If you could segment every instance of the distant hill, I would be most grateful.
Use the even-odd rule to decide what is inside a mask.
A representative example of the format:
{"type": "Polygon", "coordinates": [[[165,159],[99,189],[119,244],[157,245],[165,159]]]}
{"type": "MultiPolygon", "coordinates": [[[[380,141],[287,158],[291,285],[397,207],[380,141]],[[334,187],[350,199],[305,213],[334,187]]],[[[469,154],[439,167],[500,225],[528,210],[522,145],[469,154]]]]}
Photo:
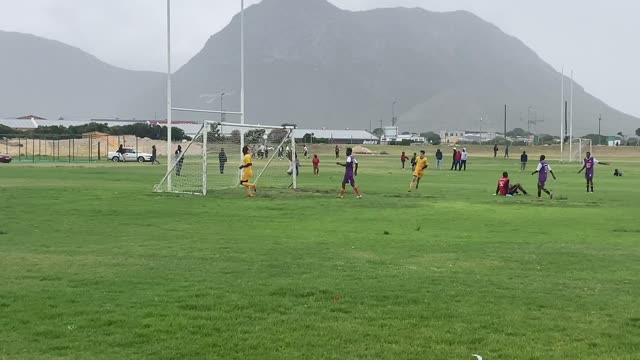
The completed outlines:
{"type": "MultiPolygon", "coordinates": [[[[54,41],[26,34],[0,31],[0,117],[7,117],[33,114],[56,119],[61,116],[67,118],[118,117],[124,118],[129,116],[127,109],[132,99],[160,87],[165,78],[159,73],[126,70],[109,65],[79,49],[54,41]]],[[[147,118],[153,118],[154,112],[151,110],[145,114],[147,118]]]]}
{"type": "MultiPolygon", "coordinates": [[[[520,41],[467,11],[437,13],[418,8],[396,8],[354,12],[339,9],[325,0],[265,0],[246,9],[246,80],[247,122],[266,124],[295,123],[303,127],[360,128],[378,127],[382,116],[385,126],[390,124],[392,101],[397,100],[396,110],[401,130],[478,130],[483,117],[482,129],[502,131],[504,104],[508,104],[508,128],[527,128],[528,109],[539,119],[546,119],[531,130],[555,134],[559,133],[560,101],[560,74],[520,41]]],[[[166,93],[163,76],[157,73],[129,71],[111,66],[73,47],[28,35],[0,31],[0,116],[31,114],[54,116],[116,117],[165,118],[166,93]]],[[[228,26],[210,38],[199,53],[174,74],[174,106],[219,109],[218,95],[224,91],[224,109],[239,110],[240,76],[239,16],[235,16],[228,26]]],[[[574,111],[575,134],[597,133],[598,115],[603,115],[603,133],[632,132],[640,126],[638,119],[611,108],[576,85],[574,111]]],[[[182,120],[191,119],[187,114],[175,114],[182,120]]]]}
{"type": "MultiPolygon", "coordinates": [[[[530,117],[546,118],[535,130],[541,132],[559,133],[560,101],[560,74],[520,41],[468,12],[433,13],[419,8],[397,8],[355,12],[341,10],[324,0],[264,0],[246,10],[246,94],[248,122],[276,124],[291,122],[307,127],[359,128],[378,127],[380,116],[389,124],[391,116],[391,103],[396,99],[399,124],[403,130],[480,129],[480,117],[484,117],[483,129],[503,130],[504,104],[508,104],[509,128],[527,128],[528,107],[533,106],[530,117]]],[[[219,102],[210,102],[211,96],[225,92],[225,108],[239,109],[239,15],[228,26],[210,38],[202,50],[175,75],[175,104],[191,107],[219,108],[219,102]]],[[[597,119],[600,113],[607,121],[602,123],[604,132],[631,131],[640,126],[638,119],[615,110],[576,86],[574,112],[575,134],[597,132],[597,119]]],[[[158,89],[141,103],[160,102],[165,93],[158,89]]]]}

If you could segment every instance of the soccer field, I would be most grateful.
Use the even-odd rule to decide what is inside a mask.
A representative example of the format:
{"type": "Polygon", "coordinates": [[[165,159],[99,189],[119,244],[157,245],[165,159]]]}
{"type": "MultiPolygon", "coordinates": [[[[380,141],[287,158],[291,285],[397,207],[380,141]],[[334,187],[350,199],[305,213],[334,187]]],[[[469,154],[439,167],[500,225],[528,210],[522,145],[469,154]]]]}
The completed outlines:
{"type": "MultiPolygon", "coordinates": [[[[535,199],[537,177],[532,175],[539,152],[531,150],[527,172],[520,173],[518,153],[508,160],[470,155],[467,172],[450,172],[450,149],[445,149],[445,170],[435,171],[432,146],[427,153],[431,164],[418,190],[408,194],[410,170],[400,171],[400,148],[386,148],[390,155],[356,155],[360,168],[356,179],[364,197],[358,200],[349,188],[344,199],[336,198],[344,169],[336,165],[330,146],[310,149],[321,154],[320,177],[313,177],[310,160],[301,159],[299,192],[259,188],[256,198],[248,199],[242,189],[211,191],[207,197],[152,193],[153,186],[164,175],[165,165],[100,163],[80,165],[0,164],[0,359],[474,359],[473,353],[486,359],[638,359],[640,355],[640,172],[638,156],[596,156],[613,165],[596,167],[595,193],[587,195],[579,164],[550,163],[559,179],[548,182],[555,199],[535,199]],[[493,197],[498,179],[505,170],[533,196],[493,197]],[[614,167],[623,169],[624,177],[612,177],[614,167]]],[[[277,162],[274,169],[287,167],[277,162]]]]}

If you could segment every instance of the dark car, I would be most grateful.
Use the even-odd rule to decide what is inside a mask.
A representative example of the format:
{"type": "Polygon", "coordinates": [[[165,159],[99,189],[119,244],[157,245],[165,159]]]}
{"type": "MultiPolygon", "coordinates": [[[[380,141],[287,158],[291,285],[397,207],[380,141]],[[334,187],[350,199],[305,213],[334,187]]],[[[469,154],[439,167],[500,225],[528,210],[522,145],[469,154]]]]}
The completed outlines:
{"type": "Polygon", "coordinates": [[[6,154],[0,154],[0,163],[10,163],[12,159],[10,155],[6,154]]]}

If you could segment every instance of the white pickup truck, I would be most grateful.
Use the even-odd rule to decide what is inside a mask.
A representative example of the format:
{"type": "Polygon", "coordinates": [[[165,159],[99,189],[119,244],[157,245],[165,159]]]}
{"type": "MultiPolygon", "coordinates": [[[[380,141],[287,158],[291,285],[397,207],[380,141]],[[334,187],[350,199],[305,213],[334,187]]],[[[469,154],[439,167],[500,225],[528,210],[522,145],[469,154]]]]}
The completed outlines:
{"type": "Polygon", "coordinates": [[[142,163],[143,162],[150,162],[152,155],[148,153],[137,152],[136,149],[132,148],[124,147],[125,153],[124,160],[121,154],[116,151],[108,152],[107,158],[115,162],[125,161],[128,162],[134,162],[134,161],[142,163]]]}

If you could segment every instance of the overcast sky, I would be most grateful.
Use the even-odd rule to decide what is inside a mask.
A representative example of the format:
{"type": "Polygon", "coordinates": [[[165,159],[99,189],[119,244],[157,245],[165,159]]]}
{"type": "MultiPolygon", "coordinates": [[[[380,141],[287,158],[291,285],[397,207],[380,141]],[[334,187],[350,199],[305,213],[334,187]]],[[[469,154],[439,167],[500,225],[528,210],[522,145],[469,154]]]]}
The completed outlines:
{"type": "MultiPolygon", "coordinates": [[[[519,38],[559,71],[562,66],[575,71],[575,78],[591,93],[624,112],[640,116],[640,51],[638,44],[640,32],[640,0],[620,0],[598,1],[569,0],[329,0],[342,9],[359,10],[392,6],[421,7],[433,11],[468,10],[500,27],[505,32],[519,38]]],[[[130,69],[165,71],[166,67],[165,42],[165,0],[0,0],[0,30],[30,33],[61,41],[80,48],[111,64],[130,69]]],[[[209,36],[226,26],[240,7],[240,0],[172,0],[173,19],[174,61],[177,66],[182,65],[200,50],[209,36]]],[[[260,1],[246,0],[247,6],[260,1]]]]}

